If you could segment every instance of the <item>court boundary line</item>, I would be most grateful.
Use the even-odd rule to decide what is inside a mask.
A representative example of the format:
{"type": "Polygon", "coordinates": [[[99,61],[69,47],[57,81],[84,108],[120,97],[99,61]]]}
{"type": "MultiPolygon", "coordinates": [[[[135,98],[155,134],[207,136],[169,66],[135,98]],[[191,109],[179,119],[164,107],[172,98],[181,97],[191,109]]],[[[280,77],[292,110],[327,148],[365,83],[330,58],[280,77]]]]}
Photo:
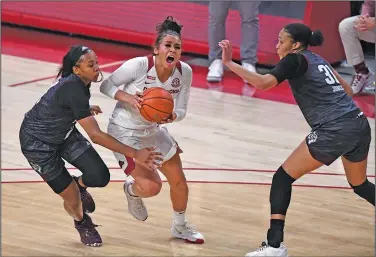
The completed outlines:
{"type": "MultiPolygon", "coordinates": [[[[241,185],[248,185],[267,186],[271,186],[271,183],[261,182],[242,182],[220,181],[207,181],[191,180],[187,180],[187,183],[202,184],[220,184],[241,185]]],[[[312,188],[323,189],[331,189],[348,190],[352,189],[351,187],[337,186],[312,185],[310,184],[294,184],[291,186],[296,187],[312,188]]],[[[31,180],[29,181],[23,180],[19,181],[2,181],[1,184],[32,184],[45,183],[45,181],[41,180],[31,180]]],[[[120,182],[124,183],[125,180],[110,180],[110,182],[115,183],[120,183],[120,182]]],[[[167,183],[167,180],[162,180],[163,183],[167,183]]]]}
{"type": "MultiPolygon", "coordinates": [[[[241,172],[245,172],[274,173],[276,172],[276,170],[258,169],[249,169],[229,168],[196,168],[188,167],[184,168],[183,166],[183,170],[200,171],[220,171],[241,172]]],[[[315,175],[334,176],[346,176],[346,174],[344,173],[324,172],[316,172],[314,171],[307,174],[308,175],[315,175]]],[[[1,172],[6,171],[32,171],[33,169],[28,167],[26,168],[1,168],[1,172]]],[[[107,169],[112,170],[121,170],[121,168],[117,167],[110,167],[107,169]]],[[[68,167],[67,170],[80,170],[74,167],[68,167]]],[[[376,177],[375,175],[367,175],[367,177],[374,178],[376,177]]]]}

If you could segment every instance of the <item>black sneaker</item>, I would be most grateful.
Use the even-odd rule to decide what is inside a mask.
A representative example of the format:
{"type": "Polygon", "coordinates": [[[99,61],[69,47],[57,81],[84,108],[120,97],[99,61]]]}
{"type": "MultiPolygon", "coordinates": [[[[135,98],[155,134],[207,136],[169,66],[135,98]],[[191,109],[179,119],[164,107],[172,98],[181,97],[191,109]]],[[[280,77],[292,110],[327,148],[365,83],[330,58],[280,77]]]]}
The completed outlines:
{"type": "Polygon", "coordinates": [[[96,228],[98,225],[93,224],[92,219],[87,214],[83,214],[86,216],[84,221],[80,224],[75,219],[74,222],[75,228],[76,228],[80,235],[81,241],[84,245],[94,247],[98,247],[102,246],[102,240],[96,228]]]}
{"type": "Polygon", "coordinates": [[[78,181],[78,177],[72,176],[73,178],[76,182],[79,188],[80,192],[81,200],[83,205],[83,209],[85,213],[93,213],[95,210],[95,203],[92,197],[87,190],[87,189],[79,185],[78,181]]]}

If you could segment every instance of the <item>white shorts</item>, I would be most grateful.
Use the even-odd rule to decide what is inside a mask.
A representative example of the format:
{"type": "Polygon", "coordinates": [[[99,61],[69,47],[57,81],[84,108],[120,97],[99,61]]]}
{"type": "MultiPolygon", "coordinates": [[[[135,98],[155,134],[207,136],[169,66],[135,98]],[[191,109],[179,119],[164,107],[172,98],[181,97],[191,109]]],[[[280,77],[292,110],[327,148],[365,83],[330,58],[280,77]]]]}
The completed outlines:
{"type": "MultiPolygon", "coordinates": [[[[161,152],[163,160],[162,163],[163,163],[171,159],[177,152],[181,153],[181,151],[173,137],[170,135],[165,127],[158,127],[151,130],[138,130],[128,129],[113,123],[109,123],[108,128],[108,134],[112,136],[122,143],[126,145],[134,148],[138,150],[143,148],[150,147],[156,147],[156,152],[161,152]]],[[[119,153],[113,152],[116,159],[122,169],[126,175],[130,175],[134,168],[134,160],[119,153]]]]}

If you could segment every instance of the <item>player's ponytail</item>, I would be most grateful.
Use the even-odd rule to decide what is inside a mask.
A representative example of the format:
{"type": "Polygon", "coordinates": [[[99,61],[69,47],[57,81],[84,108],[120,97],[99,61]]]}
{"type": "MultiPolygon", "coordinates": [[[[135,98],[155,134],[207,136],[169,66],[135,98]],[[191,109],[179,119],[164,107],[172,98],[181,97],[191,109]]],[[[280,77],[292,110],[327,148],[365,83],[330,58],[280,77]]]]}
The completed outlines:
{"type": "Polygon", "coordinates": [[[312,32],[310,37],[308,41],[308,44],[311,46],[318,46],[322,45],[322,42],[323,44],[324,38],[322,32],[319,30],[315,30],[317,31],[312,32]]]}
{"type": "Polygon", "coordinates": [[[313,32],[312,31],[309,27],[304,24],[300,23],[292,23],[285,26],[284,29],[289,35],[294,42],[300,42],[303,48],[305,49],[309,46],[319,46],[323,44],[324,39],[323,35],[320,30],[317,30],[313,32]]]}
{"type": "Polygon", "coordinates": [[[157,36],[154,47],[158,47],[161,42],[166,35],[174,35],[179,37],[180,39],[181,37],[181,31],[183,26],[176,21],[172,16],[169,16],[165,18],[165,19],[162,23],[158,23],[156,26],[157,36]]]}

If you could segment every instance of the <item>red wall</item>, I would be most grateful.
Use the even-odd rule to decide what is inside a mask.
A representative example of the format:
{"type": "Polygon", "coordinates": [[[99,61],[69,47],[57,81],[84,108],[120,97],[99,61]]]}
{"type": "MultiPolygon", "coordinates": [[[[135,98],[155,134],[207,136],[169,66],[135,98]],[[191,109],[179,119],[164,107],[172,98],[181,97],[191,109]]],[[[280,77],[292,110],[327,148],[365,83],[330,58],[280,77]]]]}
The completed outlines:
{"type": "MultiPolygon", "coordinates": [[[[2,21],[17,24],[101,38],[144,45],[152,46],[155,35],[155,24],[169,15],[173,16],[183,24],[184,51],[207,55],[208,51],[207,39],[208,35],[208,5],[189,2],[73,2],[2,2],[2,21]]],[[[293,22],[303,22],[315,29],[319,28],[323,32],[325,39],[324,45],[314,50],[332,63],[340,61],[345,58],[338,32],[338,25],[342,18],[350,16],[350,2],[334,2],[308,1],[305,5],[304,13],[298,14],[293,18],[286,14],[287,17],[271,15],[272,3],[266,14],[260,13],[260,36],[258,53],[259,63],[264,64],[275,64],[278,59],[275,53],[275,46],[278,33],[284,25],[293,22]]],[[[241,38],[240,23],[240,18],[237,11],[231,9],[226,24],[228,38],[234,43],[234,58],[239,59],[239,46],[241,38]]],[[[294,13],[294,3],[289,1],[289,7],[285,12],[294,13]]],[[[275,10],[280,14],[282,10],[275,10]]]]}

